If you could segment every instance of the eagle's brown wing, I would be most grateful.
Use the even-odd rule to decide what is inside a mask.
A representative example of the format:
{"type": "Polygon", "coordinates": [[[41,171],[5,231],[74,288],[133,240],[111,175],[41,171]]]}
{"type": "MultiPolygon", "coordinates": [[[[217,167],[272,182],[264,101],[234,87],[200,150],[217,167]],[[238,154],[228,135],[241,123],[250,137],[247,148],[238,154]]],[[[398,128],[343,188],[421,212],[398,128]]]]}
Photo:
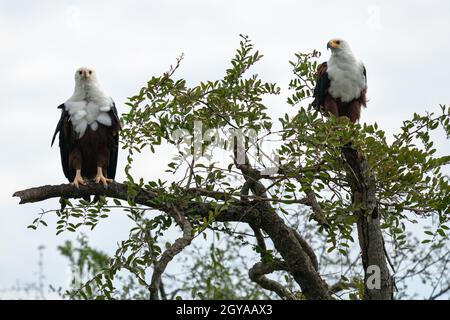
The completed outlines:
{"type": "Polygon", "coordinates": [[[316,85],[314,91],[314,106],[316,109],[321,110],[321,107],[324,106],[325,101],[328,94],[328,90],[330,85],[330,80],[328,76],[327,69],[327,62],[325,62],[318,66],[316,81],[316,85]]]}
{"type": "Polygon", "coordinates": [[[110,141],[108,147],[110,151],[110,155],[109,162],[107,170],[107,177],[111,179],[115,179],[118,159],[119,139],[119,131],[121,130],[121,126],[120,121],[116,107],[113,101],[113,106],[109,112],[112,122],[111,128],[112,132],[112,139],[108,140],[110,141]]]}

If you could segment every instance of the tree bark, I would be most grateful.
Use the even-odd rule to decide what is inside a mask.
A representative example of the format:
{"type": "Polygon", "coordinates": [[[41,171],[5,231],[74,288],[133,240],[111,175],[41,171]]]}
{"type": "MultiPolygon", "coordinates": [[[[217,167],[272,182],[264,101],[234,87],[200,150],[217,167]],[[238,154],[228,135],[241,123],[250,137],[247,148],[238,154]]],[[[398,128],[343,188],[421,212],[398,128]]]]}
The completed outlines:
{"type": "Polygon", "coordinates": [[[349,145],[342,149],[346,161],[350,169],[348,176],[353,195],[353,203],[358,209],[354,213],[357,217],[357,225],[359,241],[364,272],[364,299],[369,300],[392,300],[394,287],[393,280],[389,272],[388,265],[385,254],[384,241],[381,229],[377,206],[375,178],[371,173],[369,166],[365,156],[349,145]],[[372,277],[380,276],[380,287],[373,286],[374,282],[372,277]]]}

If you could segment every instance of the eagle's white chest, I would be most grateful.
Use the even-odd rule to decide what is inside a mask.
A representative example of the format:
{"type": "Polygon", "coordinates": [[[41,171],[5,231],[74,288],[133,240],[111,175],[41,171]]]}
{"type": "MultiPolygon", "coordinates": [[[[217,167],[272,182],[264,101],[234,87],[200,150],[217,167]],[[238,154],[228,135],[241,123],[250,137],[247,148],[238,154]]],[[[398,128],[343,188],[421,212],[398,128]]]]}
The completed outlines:
{"type": "Polygon", "coordinates": [[[332,97],[340,100],[345,103],[349,102],[352,100],[360,97],[361,93],[366,87],[366,82],[364,74],[364,67],[362,63],[354,60],[335,59],[331,58],[327,64],[327,71],[330,81],[329,92],[332,97]]]}
{"type": "Polygon", "coordinates": [[[112,99],[93,94],[87,90],[82,94],[75,95],[67,101],[65,103],[65,109],[68,111],[72,125],[79,139],[85,134],[88,127],[95,131],[98,127],[98,123],[108,126],[112,126],[112,120],[108,113],[111,109],[112,103],[112,99]]]}

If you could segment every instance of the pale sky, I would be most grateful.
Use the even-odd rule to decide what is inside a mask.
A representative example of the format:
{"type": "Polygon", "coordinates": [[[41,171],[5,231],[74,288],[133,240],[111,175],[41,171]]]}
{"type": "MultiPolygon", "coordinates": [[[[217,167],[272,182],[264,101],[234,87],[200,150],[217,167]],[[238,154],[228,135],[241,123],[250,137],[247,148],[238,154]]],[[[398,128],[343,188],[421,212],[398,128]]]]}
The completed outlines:
{"type": "MultiPolygon", "coordinates": [[[[55,218],[46,217],[50,227],[34,231],[26,229],[40,209],[53,209],[59,205],[56,199],[33,205],[18,206],[18,200],[11,197],[14,191],[40,185],[65,183],[57,147],[50,149],[50,140],[60,114],[56,108],[73,93],[75,69],[81,66],[91,66],[96,69],[101,85],[115,100],[120,113],[125,112],[127,97],[135,95],[151,76],[162,74],[183,51],[185,57],[178,76],[186,78],[192,86],[203,80],[213,80],[221,78],[239,42],[239,34],[248,34],[264,57],[254,70],[265,80],[279,83],[283,94],[270,100],[269,111],[275,120],[286,112],[292,114],[296,111],[286,107],[287,85],[291,76],[289,61],[299,51],[322,50],[324,59],[329,59],[326,44],[329,39],[339,37],[348,40],[356,56],[365,62],[368,74],[369,104],[362,114],[362,122],[376,122],[390,134],[398,131],[402,121],[410,118],[413,112],[438,111],[438,104],[449,104],[450,48],[450,3],[442,1],[289,1],[236,0],[216,1],[207,0],[187,1],[58,1],[0,1],[0,145],[2,149],[0,160],[0,289],[8,288],[18,280],[23,283],[36,280],[38,245],[44,245],[47,283],[65,285],[67,277],[67,263],[56,251],[56,246],[73,237],[66,234],[55,236],[55,218]]],[[[129,222],[122,216],[114,215],[91,232],[87,231],[92,245],[112,253],[117,242],[127,238],[129,222]]],[[[160,153],[158,157],[150,155],[140,161],[136,173],[150,180],[160,177],[169,154],[160,153]]],[[[450,146],[441,136],[436,143],[439,153],[449,154],[450,146]]],[[[119,165],[117,180],[124,180],[123,161],[119,165]]]]}

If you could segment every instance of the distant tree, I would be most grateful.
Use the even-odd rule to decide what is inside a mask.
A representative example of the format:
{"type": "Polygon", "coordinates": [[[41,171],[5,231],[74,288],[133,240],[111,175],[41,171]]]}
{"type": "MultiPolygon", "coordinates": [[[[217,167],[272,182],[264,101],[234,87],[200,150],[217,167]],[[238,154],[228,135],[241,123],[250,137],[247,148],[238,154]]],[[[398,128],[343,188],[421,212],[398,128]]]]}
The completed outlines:
{"type": "MultiPolygon", "coordinates": [[[[92,183],[78,190],[69,185],[47,186],[16,192],[24,204],[54,197],[79,198],[86,194],[103,196],[99,203],[69,202],[65,211],[49,210],[58,214],[57,232],[74,231],[83,226],[94,227],[113,210],[122,211],[134,222],[129,238],[121,242],[114,256],[76,291],[84,298],[110,299],[123,297],[114,284],[119,272],[126,270],[145,289],[151,299],[167,298],[161,280],[168,264],[176,255],[187,252],[186,260],[199,262],[185,276],[165,277],[173,291],[179,282],[182,291],[190,287],[194,298],[264,298],[260,291],[254,295],[247,289],[240,291],[231,283],[240,276],[234,273],[233,256],[227,254],[243,248],[255,253],[236,259],[245,267],[250,262],[249,278],[272,297],[284,299],[386,299],[415,297],[407,288],[412,279],[421,279],[430,292],[429,299],[448,297],[450,292],[448,230],[450,195],[448,178],[442,171],[450,162],[450,155],[438,156],[431,137],[439,130],[450,136],[450,108],[441,105],[438,113],[414,114],[410,120],[405,120],[395,135],[390,137],[374,123],[352,124],[345,118],[328,117],[310,106],[320,53],[297,53],[291,64],[295,76],[289,84],[291,95],[287,100],[293,112],[279,119],[271,119],[266,110],[278,107],[267,105],[267,96],[280,94],[280,88],[275,84],[262,81],[256,74],[250,74],[250,68],[263,57],[245,35],[222,80],[206,81],[190,88],[184,79],[174,78],[182,59],[165,74],[153,77],[127,104],[129,109],[122,117],[124,128],[121,134],[122,149],[128,153],[125,169],[127,180],[104,189],[92,183]],[[144,154],[153,167],[152,160],[161,156],[163,147],[174,152],[165,169],[174,178],[151,181],[132,174],[136,154],[144,154]],[[230,241],[225,247],[210,247],[210,259],[196,260],[195,251],[184,250],[200,237],[212,239],[225,233],[230,241]],[[182,230],[180,237],[167,243],[167,232],[175,228],[174,224],[182,230]],[[275,272],[282,276],[266,277],[275,272]]],[[[30,227],[34,229],[45,222],[43,211],[30,227]]],[[[369,103],[369,109],[378,107],[369,103]]]]}
{"type": "Polygon", "coordinates": [[[0,287],[0,299],[26,299],[43,300],[47,298],[46,294],[45,285],[45,280],[44,255],[45,247],[40,244],[37,248],[38,256],[37,269],[34,273],[36,277],[35,280],[24,282],[20,279],[16,279],[16,283],[12,286],[8,287],[0,287]]]}
{"type": "MultiPolygon", "coordinates": [[[[225,244],[224,248],[216,244],[220,240],[217,234],[216,239],[208,246],[194,246],[186,250],[187,255],[180,260],[183,266],[179,271],[166,274],[165,285],[160,284],[160,292],[163,299],[197,298],[204,299],[260,299],[275,298],[271,292],[265,292],[250,280],[246,271],[241,267],[247,263],[246,256],[240,252],[240,245],[244,239],[224,235],[225,244]]],[[[57,247],[61,254],[68,259],[71,270],[70,289],[65,291],[60,287],[56,290],[52,285],[49,291],[56,291],[62,298],[81,299],[86,299],[99,296],[100,290],[96,283],[91,283],[89,291],[78,289],[100,272],[107,268],[109,259],[105,253],[90,246],[84,235],[77,239],[76,243],[67,240],[64,245],[57,247]]],[[[139,300],[148,299],[148,290],[146,286],[139,283],[128,273],[122,272],[114,277],[116,292],[115,298],[124,299],[134,299],[139,300]]]]}

